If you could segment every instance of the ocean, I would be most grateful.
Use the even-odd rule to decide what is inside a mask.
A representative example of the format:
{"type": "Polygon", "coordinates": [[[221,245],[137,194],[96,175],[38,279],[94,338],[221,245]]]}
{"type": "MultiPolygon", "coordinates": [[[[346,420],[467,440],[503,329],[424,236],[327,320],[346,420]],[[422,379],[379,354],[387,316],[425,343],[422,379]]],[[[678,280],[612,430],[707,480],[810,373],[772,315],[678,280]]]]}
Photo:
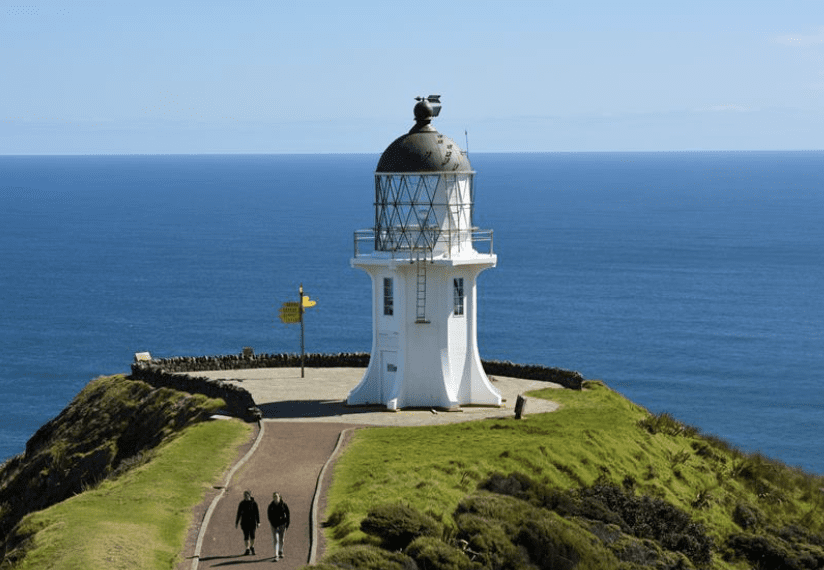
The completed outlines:
{"type": "MultiPolygon", "coordinates": [[[[475,225],[493,230],[498,266],[479,276],[479,347],[482,358],[563,367],[600,380],[654,413],[667,412],[746,451],[756,451],[824,475],[824,338],[824,152],[717,152],[471,154],[476,176],[475,225]]],[[[368,275],[348,265],[353,253],[353,231],[373,226],[373,174],[379,155],[340,155],[1,156],[0,165],[0,462],[23,451],[28,437],[66,406],[94,376],[128,371],[135,352],[148,351],[154,356],[237,354],[247,345],[259,353],[300,352],[299,326],[280,324],[276,313],[282,302],[296,300],[300,284],[317,305],[306,313],[307,352],[368,352],[372,343],[368,275]]]]}

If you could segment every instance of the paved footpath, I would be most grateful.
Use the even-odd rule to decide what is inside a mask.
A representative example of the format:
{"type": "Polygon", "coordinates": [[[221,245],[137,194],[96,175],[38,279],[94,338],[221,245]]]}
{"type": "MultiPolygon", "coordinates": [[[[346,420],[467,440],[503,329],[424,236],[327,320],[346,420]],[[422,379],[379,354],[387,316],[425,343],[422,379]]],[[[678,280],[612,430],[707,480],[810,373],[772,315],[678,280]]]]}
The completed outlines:
{"type": "Polygon", "coordinates": [[[308,563],[311,541],[310,515],[319,473],[335,448],[342,430],[353,427],[349,424],[302,422],[264,422],[263,424],[263,435],[258,446],[246,464],[239,468],[213,512],[202,544],[198,568],[218,568],[241,565],[245,568],[269,568],[273,566],[274,551],[271,530],[266,517],[266,509],[275,491],[279,492],[290,508],[291,522],[285,540],[284,558],[276,563],[279,569],[296,569],[308,563]],[[257,532],[254,556],[245,556],[242,531],[234,527],[237,504],[243,499],[243,491],[249,489],[258,503],[262,523],[257,532]]]}
{"type": "MultiPolygon", "coordinates": [[[[323,554],[322,531],[319,527],[334,454],[340,450],[346,436],[359,427],[433,425],[498,417],[511,417],[517,395],[535,389],[560,386],[544,382],[498,377],[493,382],[506,401],[501,408],[470,407],[458,412],[438,412],[430,410],[406,410],[391,412],[379,407],[348,407],[344,405],[346,396],[362,377],[364,369],[350,368],[306,369],[304,379],[300,375],[300,369],[285,368],[204,372],[199,375],[231,381],[249,390],[265,417],[252,440],[240,449],[238,461],[227,476],[229,483],[222,489],[219,485],[195,511],[196,526],[190,530],[183,561],[176,570],[195,570],[236,566],[246,569],[264,568],[297,569],[309,563],[311,552],[316,554],[315,562],[319,562],[323,554]],[[273,492],[279,492],[290,508],[291,524],[286,534],[284,559],[275,562],[271,531],[265,514],[273,492]],[[242,531],[234,527],[237,506],[247,489],[251,491],[259,506],[261,523],[257,531],[255,555],[245,556],[242,531]],[[323,482],[318,480],[323,469],[323,482]]],[[[525,413],[550,412],[558,407],[552,401],[529,399],[525,413]]]]}

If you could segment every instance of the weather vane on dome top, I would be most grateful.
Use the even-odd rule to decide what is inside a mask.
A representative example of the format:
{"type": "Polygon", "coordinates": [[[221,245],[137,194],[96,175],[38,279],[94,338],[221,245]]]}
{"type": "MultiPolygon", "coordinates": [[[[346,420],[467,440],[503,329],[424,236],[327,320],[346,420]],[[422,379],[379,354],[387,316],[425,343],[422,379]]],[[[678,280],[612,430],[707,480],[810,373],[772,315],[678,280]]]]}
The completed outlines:
{"type": "MultiPolygon", "coordinates": [[[[415,97],[415,100],[420,102],[416,106],[416,111],[419,107],[425,108],[429,113],[429,118],[433,118],[438,116],[441,109],[440,95],[430,95],[426,98],[421,96],[415,97]]],[[[417,118],[417,111],[416,116],[417,118]]]]}

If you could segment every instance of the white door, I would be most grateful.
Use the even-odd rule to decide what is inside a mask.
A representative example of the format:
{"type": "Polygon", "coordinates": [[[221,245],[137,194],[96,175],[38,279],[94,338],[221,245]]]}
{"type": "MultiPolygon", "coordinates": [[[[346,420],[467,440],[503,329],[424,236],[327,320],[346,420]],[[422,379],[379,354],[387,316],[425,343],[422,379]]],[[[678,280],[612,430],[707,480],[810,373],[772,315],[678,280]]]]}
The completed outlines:
{"type": "Polygon", "coordinates": [[[381,351],[381,385],[380,402],[386,403],[395,383],[397,368],[397,351],[381,351]]]}

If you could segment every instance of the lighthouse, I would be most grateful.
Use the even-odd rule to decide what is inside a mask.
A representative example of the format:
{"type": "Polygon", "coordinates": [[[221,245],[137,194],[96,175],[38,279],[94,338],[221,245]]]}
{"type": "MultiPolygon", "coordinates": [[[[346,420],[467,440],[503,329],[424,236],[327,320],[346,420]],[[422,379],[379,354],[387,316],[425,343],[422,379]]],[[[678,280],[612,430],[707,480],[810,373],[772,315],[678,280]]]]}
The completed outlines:
{"type": "Polygon", "coordinates": [[[431,123],[441,113],[440,95],[416,98],[413,128],[390,144],[379,159],[374,176],[374,228],[355,231],[352,266],[363,270],[371,277],[372,341],[370,363],[361,381],[348,395],[347,404],[379,404],[391,409],[425,407],[450,409],[465,405],[501,405],[501,396],[483,370],[477,345],[477,277],[482,271],[496,266],[497,258],[493,250],[492,230],[480,230],[473,225],[474,173],[466,153],[451,139],[439,133],[431,123]]]}

